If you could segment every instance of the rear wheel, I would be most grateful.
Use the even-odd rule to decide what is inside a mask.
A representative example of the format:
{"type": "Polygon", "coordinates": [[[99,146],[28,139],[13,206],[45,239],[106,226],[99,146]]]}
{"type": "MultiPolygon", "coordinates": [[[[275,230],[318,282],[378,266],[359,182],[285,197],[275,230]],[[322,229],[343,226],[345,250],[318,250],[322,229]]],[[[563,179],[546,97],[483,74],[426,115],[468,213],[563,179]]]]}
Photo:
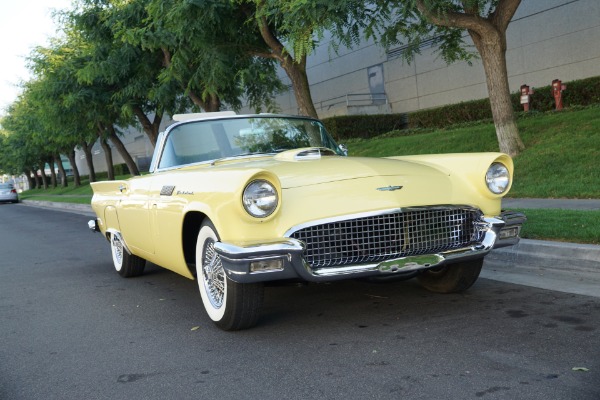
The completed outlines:
{"type": "Polygon", "coordinates": [[[134,277],[142,274],[145,266],[146,260],[128,253],[124,245],[120,234],[112,233],[110,235],[110,240],[113,263],[116,271],[123,277],[134,277]]]}
{"type": "Polygon", "coordinates": [[[439,268],[434,268],[423,272],[417,278],[422,287],[430,291],[440,293],[456,293],[464,291],[471,287],[478,278],[483,264],[483,258],[480,259],[449,265],[439,268]]]}
{"type": "Polygon", "coordinates": [[[239,330],[249,328],[255,325],[258,319],[263,300],[264,287],[262,283],[244,284],[236,283],[227,277],[220,258],[213,245],[220,240],[211,221],[206,221],[202,226],[199,233],[196,248],[196,266],[198,283],[203,305],[212,321],[220,328],[224,330],[239,330]]]}

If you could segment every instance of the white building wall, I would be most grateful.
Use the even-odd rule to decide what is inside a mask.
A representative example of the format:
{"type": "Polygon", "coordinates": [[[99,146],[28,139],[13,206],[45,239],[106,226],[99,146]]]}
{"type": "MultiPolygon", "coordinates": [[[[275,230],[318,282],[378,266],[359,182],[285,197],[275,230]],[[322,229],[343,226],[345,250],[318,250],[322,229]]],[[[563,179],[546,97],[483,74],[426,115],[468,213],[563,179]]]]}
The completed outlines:
{"type": "MultiPolygon", "coordinates": [[[[430,48],[425,48],[409,65],[398,58],[389,57],[383,48],[370,42],[362,44],[354,49],[341,49],[337,54],[330,46],[330,38],[325,37],[309,60],[307,68],[314,102],[320,117],[352,113],[346,106],[345,99],[348,94],[368,94],[369,88],[367,69],[374,65],[383,64],[386,94],[390,104],[388,112],[403,113],[487,97],[487,90],[484,71],[478,59],[470,67],[465,61],[448,65],[430,48]]],[[[538,87],[550,85],[553,78],[568,81],[600,75],[600,0],[523,0],[507,31],[507,65],[511,91],[517,91],[522,84],[538,87]]],[[[291,90],[277,98],[283,112],[294,114],[298,112],[291,90]]]]}

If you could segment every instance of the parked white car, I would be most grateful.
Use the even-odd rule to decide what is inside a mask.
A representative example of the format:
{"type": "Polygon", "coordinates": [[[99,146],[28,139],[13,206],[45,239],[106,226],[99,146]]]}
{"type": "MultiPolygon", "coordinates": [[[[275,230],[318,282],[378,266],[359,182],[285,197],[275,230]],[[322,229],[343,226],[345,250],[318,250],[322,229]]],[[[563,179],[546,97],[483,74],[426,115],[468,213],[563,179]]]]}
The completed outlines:
{"type": "Polygon", "coordinates": [[[17,192],[13,184],[9,183],[0,183],[0,202],[7,202],[18,203],[19,201],[17,192]]]}

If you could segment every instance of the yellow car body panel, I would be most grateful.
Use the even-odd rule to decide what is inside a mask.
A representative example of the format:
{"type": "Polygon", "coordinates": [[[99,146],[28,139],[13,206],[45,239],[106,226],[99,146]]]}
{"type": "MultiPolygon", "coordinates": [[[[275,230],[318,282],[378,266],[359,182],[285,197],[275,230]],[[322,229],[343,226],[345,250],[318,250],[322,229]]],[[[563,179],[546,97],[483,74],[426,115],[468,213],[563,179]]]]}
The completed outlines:
{"type": "Polygon", "coordinates": [[[94,198],[92,203],[95,213],[105,216],[101,228],[103,232],[110,228],[120,231],[132,253],[187,277],[192,278],[182,250],[184,216],[190,212],[199,212],[208,217],[216,227],[222,241],[239,245],[282,238],[286,232],[295,226],[327,218],[408,207],[458,204],[479,208],[487,217],[500,214],[501,196],[491,194],[485,185],[485,172],[490,163],[500,160],[508,164],[512,174],[512,163],[508,157],[499,153],[436,155],[396,157],[386,159],[368,158],[325,157],[315,160],[301,161],[287,160],[286,155],[199,165],[138,177],[125,181],[92,183],[94,198]],[[281,194],[280,205],[274,213],[266,218],[254,218],[244,210],[241,199],[243,190],[248,182],[262,178],[274,183],[281,194]],[[171,196],[160,196],[161,189],[166,186],[175,187],[171,196]],[[391,191],[376,190],[390,186],[402,186],[401,190],[391,191]]]}
{"type": "MultiPolygon", "coordinates": [[[[207,219],[212,222],[222,242],[239,247],[258,245],[284,241],[290,231],[299,226],[315,224],[319,221],[373,213],[387,213],[413,207],[461,206],[480,210],[484,217],[493,219],[501,214],[501,200],[509,188],[501,195],[491,193],[486,183],[486,173],[493,162],[505,165],[512,183],[513,165],[511,158],[501,153],[446,154],[375,158],[346,157],[335,154],[330,148],[324,154],[320,148],[298,148],[277,153],[217,158],[211,161],[157,169],[151,174],[126,180],[93,183],[92,206],[98,217],[97,227],[102,233],[119,232],[130,253],[190,278],[195,278],[189,267],[194,262],[187,253],[194,245],[198,227],[192,232],[186,231],[186,218],[196,221],[207,219]],[[242,197],[247,184],[257,180],[267,180],[275,189],[279,197],[277,206],[271,214],[262,218],[252,217],[244,207],[242,197]]],[[[154,166],[160,166],[161,151],[167,151],[168,142],[164,141],[155,153],[154,166]]]]}

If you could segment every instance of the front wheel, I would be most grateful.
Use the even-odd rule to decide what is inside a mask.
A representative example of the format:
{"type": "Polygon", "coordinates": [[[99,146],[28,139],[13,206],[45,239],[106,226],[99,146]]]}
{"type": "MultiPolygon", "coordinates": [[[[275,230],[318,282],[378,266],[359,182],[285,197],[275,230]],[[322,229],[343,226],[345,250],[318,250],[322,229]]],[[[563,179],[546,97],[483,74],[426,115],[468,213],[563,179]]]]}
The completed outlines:
{"type": "Polygon", "coordinates": [[[249,328],[255,325],[258,319],[263,300],[264,287],[262,283],[244,284],[236,283],[227,277],[220,258],[213,245],[220,240],[211,221],[206,221],[199,231],[196,248],[196,269],[199,288],[204,307],[208,315],[217,326],[224,330],[239,330],[249,328]]]}
{"type": "Polygon", "coordinates": [[[440,293],[456,293],[464,291],[471,287],[478,278],[483,265],[483,258],[479,259],[455,264],[448,265],[440,268],[434,268],[423,272],[417,278],[421,286],[430,291],[440,293]]]}
{"type": "Polygon", "coordinates": [[[110,242],[114,268],[121,276],[126,278],[140,276],[144,271],[146,260],[134,255],[128,253],[124,245],[120,234],[116,233],[110,233],[110,242]]]}

